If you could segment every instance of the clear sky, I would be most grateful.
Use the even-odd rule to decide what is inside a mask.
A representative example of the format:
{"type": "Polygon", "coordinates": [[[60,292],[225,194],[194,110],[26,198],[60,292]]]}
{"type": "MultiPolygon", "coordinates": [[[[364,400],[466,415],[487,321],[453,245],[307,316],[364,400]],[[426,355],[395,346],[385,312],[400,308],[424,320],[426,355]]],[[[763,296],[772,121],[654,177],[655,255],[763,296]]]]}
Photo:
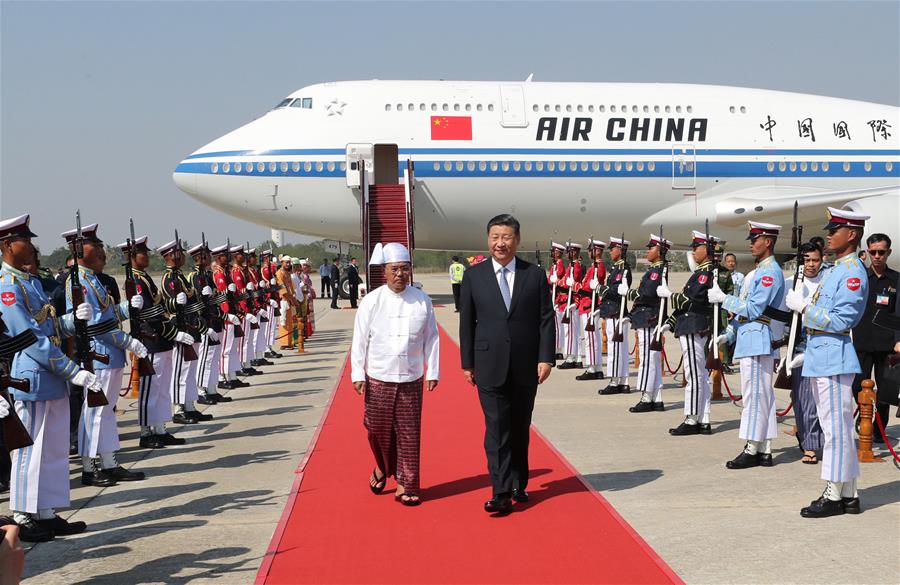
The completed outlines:
{"type": "Polygon", "coordinates": [[[263,113],[290,92],[316,82],[353,79],[430,79],[519,80],[534,72],[536,80],[582,81],[685,82],[750,86],[900,104],[900,1],[878,2],[535,2],[531,3],[345,2],[0,2],[0,216],[6,218],[30,211],[40,247],[47,252],[63,243],[58,234],[74,225],[74,209],[80,205],[86,222],[100,221],[101,235],[114,244],[124,239],[129,215],[157,244],[171,239],[174,226],[192,243],[204,229],[211,240],[266,240],[269,230],[225,215],[190,199],[174,186],[171,175],[177,163],[196,148],[263,113]]]}

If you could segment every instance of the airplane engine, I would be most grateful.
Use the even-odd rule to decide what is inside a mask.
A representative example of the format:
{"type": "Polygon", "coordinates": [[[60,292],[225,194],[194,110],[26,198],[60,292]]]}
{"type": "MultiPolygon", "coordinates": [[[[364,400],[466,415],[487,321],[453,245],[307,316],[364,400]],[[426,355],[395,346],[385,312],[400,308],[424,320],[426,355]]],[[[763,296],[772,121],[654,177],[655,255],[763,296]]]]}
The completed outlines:
{"type": "MultiPolygon", "coordinates": [[[[892,239],[892,248],[900,248],[900,191],[879,196],[849,201],[843,208],[871,216],[867,223],[865,238],[874,233],[885,233],[892,239]]],[[[900,268],[900,252],[892,254],[889,260],[889,265],[895,269],[900,268]]]]}

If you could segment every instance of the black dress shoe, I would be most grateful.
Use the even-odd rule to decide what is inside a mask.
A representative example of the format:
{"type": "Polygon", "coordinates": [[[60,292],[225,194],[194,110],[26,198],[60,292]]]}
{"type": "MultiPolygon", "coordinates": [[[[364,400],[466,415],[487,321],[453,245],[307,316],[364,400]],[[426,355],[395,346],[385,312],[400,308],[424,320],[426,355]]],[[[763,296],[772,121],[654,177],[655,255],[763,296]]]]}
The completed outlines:
{"type": "Polygon", "coordinates": [[[177,412],[172,418],[172,423],[183,424],[195,424],[199,421],[187,415],[187,413],[177,412]]]}
{"type": "Polygon", "coordinates": [[[207,396],[210,397],[217,403],[225,403],[233,401],[232,397],[223,395],[216,393],[210,394],[207,396]]]}
{"type": "Polygon", "coordinates": [[[582,366],[576,366],[576,362],[570,362],[566,361],[556,367],[560,370],[563,370],[579,368],[582,366]]]}
{"type": "MultiPolygon", "coordinates": [[[[653,409],[655,411],[661,411],[659,412],[665,411],[664,403],[661,400],[660,402],[656,402],[652,403],[653,409]]],[[[710,427],[707,423],[706,427],[710,427]]]]}
{"type": "Polygon", "coordinates": [[[502,515],[506,515],[512,512],[513,507],[512,504],[512,500],[507,496],[500,497],[495,497],[492,499],[485,502],[484,507],[485,511],[492,514],[502,515]]]}
{"type": "Polygon", "coordinates": [[[847,497],[842,499],[842,503],[846,514],[860,514],[861,510],[860,501],[858,497],[851,498],[847,497]]]}
{"type": "Polygon", "coordinates": [[[187,417],[196,422],[206,422],[214,419],[213,415],[209,414],[202,413],[198,411],[188,411],[184,413],[187,417]]]}
{"type": "Polygon", "coordinates": [[[602,395],[610,395],[617,394],[621,393],[621,385],[616,385],[610,384],[605,388],[598,390],[598,393],[602,395]]]}
{"type": "Polygon", "coordinates": [[[139,444],[140,447],[156,449],[162,448],[166,448],[166,443],[156,435],[146,435],[140,437],[139,444]]]}
{"type": "Polygon", "coordinates": [[[752,455],[743,450],[736,458],[726,463],[726,468],[731,469],[743,469],[755,467],[760,465],[758,454],[752,455]]]}
{"type": "Polygon", "coordinates": [[[530,497],[527,491],[518,489],[514,489],[512,493],[512,499],[516,502],[521,503],[525,503],[530,501],[530,497]]]}
{"type": "Polygon", "coordinates": [[[626,394],[630,393],[631,389],[629,385],[619,385],[619,393],[626,394]]]}
{"type": "Polygon", "coordinates": [[[0,482],[0,494],[7,492],[9,489],[9,485],[3,481],[1,479],[0,482]]]}
{"type": "Polygon", "coordinates": [[[699,424],[689,424],[686,422],[682,422],[679,426],[674,428],[670,428],[669,431],[670,435],[677,436],[684,436],[695,435],[700,434],[701,430],[699,424]]]}
{"type": "Polygon", "coordinates": [[[260,362],[257,365],[261,366],[274,365],[274,362],[268,360],[263,358],[256,361],[260,362]]]}
{"type": "Polygon", "coordinates": [[[29,517],[27,521],[21,523],[17,523],[19,527],[19,539],[23,541],[36,543],[41,542],[46,542],[54,540],[56,534],[49,528],[39,523],[34,519],[29,517]]]}
{"type": "Polygon", "coordinates": [[[767,467],[771,467],[774,465],[773,460],[771,453],[764,454],[762,453],[758,453],[757,456],[760,466],[767,467]]]}
{"type": "Polygon", "coordinates": [[[575,379],[580,381],[589,380],[595,380],[602,379],[602,372],[585,372],[575,377],[575,379]]]}
{"type": "Polygon", "coordinates": [[[217,385],[218,390],[219,389],[223,389],[230,390],[236,388],[232,381],[220,381],[217,385]]]}
{"type": "Polygon", "coordinates": [[[233,388],[242,388],[251,386],[251,384],[242,380],[234,380],[232,381],[233,385],[233,388]]]}
{"type": "Polygon", "coordinates": [[[116,485],[116,479],[108,472],[105,470],[99,469],[95,471],[82,471],[81,481],[82,485],[98,487],[110,487],[116,485]]]}
{"type": "Polygon", "coordinates": [[[842,500],[833,501],[827,498],[823,495],[811,503],[808,507],[802,508],[800,513],[803,518],[820,518],[839,515],[844,515],[845,509],[842,500]]]}
{"type": "Polygon", "coordinates": [[[652,403],[648,402],[638,402],[637,404],[629,408],[629,412],[638,413],[651,412],[655,410],[652,403]]]}
{"type": "Polygon", "coordinates": [[[126,469],[121,466],[118,466],[114,468],[105,470],[102,470],[106,472],[118,481],[140,481],[146,479],[145,473],[138,471],[131,471],[126,469]]]}
{"type": "Polygon", "coordinates": [[[701,423],[697,425],[700,429],[699,434],[707,435],[711,435],[712,431],[710,423],[701,423]]]}
{"type": "Polygon", "coordinates": [[[52,518],[36,520],[37,524],[51,532],[56,536],[65,536],[78,534],[84,532],[86,528],[86,523],[81,521],[69,522],[57,515],[52,518]]]}
{"type": "Polygon", "coordinates": [[[221,395],[215,394],[201,394],[197,399],[197,403],[207,405],[213,405],[218,403],[218,399],[216,397],[221,395]]]}
{"type": "Polygon", "coordinates": [[[186,444],[186,439],[173,436],[173,435],[167,432],[160,434],[156,435],[166,446],[171,445],[182,445],[186,444]]]}

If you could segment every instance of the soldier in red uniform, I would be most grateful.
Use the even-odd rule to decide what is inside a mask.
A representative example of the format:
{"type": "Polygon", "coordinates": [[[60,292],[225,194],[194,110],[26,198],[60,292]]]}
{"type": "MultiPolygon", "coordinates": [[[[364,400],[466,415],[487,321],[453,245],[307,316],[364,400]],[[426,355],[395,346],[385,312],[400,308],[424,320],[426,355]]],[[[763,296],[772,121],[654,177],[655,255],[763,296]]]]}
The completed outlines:
{"type": "Polygon", "coordinates": [[[584,373],[576,376],[576,380],[598,380],[604,377],[602,369],[602,327],[597,312],[599,308],[601,299],[597,293],[605,281],[606,275],[605,265],[602,261],[602,255],[607,243],[599,240],[589,239],[588,244],[588,253],[592,260],[584,275],[579,293],[579,311],[582,322],[582,346],[583,364],[586,369],[584,373]]]}
{"type": "Polygon", "coordinates": [[[551,302],[554,306],[556,335],[556,360],[564,359],[563,348],[565,338],[562,320],[562,312],[556,300],[558,289],[559,281],[564,279],[566,270],[564,260],[565,246],[555,242],[551,242],[550,259],[550,266],[548,272],[548,278],[551,288],[551,302]]]}
{"type": "Polygon", "coordinates": [[[249,248],[246,254],[248,279],[248,283],[253,283],[254,289],[251,295],[251,301],[256,315],[259,320],[259,328],[254,330],[248,345],[248,355],[252,367],[275,364],[264,357],[266,336],[270,323],[268,315],[269,306],[268,291],[269,282],[263,279],[259,270],[257,254],[255,248],[249,248]]]}
{"type": "Polygon", "coordinates": [[[280,296],[278,292],[278,284],[275,275],[278,267],[274,262],[272,249],[267,249],[262,252],[261,257],[262,264],[260,270],[262,280],[267,283],[266,297],[268,301],[267,316],[269,321],[266,328],[265,340],[264,357],[273,359],[283,357],[281,354],[274,350],[274,346],[277,329],[277,323],[276,319],[280,316],[275,314],[280,296]]]}
{"type": "Polygon", "coordinates": [[[239,245],[231,248],[231,261],[230,273],[231,283],[236,287],[237,301],[237,306],[242,316],[241,325],[244,331],[244,336],[238,345],[238,357],[240,368],[237,373],[244,376],[257,375],[262,373],[251,367],[247,353],[249,340],[255,327],[258,328],[258,320],[253,309],[250,305],[249,293],[256,288],[251,282],[248,291],[248,274],[245,270],[245,252],[243,246],[239,245]]]}
{"type": "Polygon", "coordinates": [[[565,361],[558,367],[562,369],[571,369],[582,368],[580,346],[582,329],[580,315],[578,311],[578,295],[584,275],[584,269],[580,259],[581,245],[572,241],[566,243],[566,249],[569,260],[569,266],[566,272],[564,281],[558,284],[558,295],[557,302],[561,307],[564,319],[568,318],[569,323],[563,323],[565,336],[565,344],[563,350],[565,361]]]}
{"type": "Polygon", "coordinates": [[[220,307],[224,315],[224,321],[221,342],[223,347],[219,370],[220,378],[218,388],[227,390],[250,385],[237,379],[236,372],[240,369],[239,358],[239,348],[242,342],[243,335],[241,314],[237,299],[237,289],[235,284],[231,282],[230,267],[230,250],[227,244],[213,249],[212,253],[215,259],[213,266],[213,279],[217,291],[226,295],[226,300],[221,303],[220,307]]]}

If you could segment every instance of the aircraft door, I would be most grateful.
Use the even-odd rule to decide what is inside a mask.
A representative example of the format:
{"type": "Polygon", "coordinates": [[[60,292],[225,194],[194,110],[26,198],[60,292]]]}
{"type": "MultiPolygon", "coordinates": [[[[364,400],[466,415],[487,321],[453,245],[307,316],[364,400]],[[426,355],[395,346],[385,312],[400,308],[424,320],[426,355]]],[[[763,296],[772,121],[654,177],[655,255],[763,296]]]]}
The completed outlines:
{"type": "Polygon", "coordinates": [[[395,144],[374,144],[374,180],[375,184],[397,184],[399,181],[399,157],[398,146],[395,144]]]}
{"type": "Polygon", "coordinates": [[[506,127],[518,127],[523,128],[528,126],[524,96],[524,91],[521,85],[500,85],[501,107],[501,126],[506,127]]]}
{"type": "Polygon", "coordinates": [[[360,187],[360,164],[364,164],[367,172],[368,183],[372,185],[373,177],[372,173],[374,162],[374,146],[369,143],[349,143],[346,147],[346,179],[348,187],[360,187]]]}
{"type": "Polygon", "coordinates": [[[673,144],[672,149],[672,189],[692,189],[696,187],[696,151],[694,145],[690,144],[673,144]]]}

